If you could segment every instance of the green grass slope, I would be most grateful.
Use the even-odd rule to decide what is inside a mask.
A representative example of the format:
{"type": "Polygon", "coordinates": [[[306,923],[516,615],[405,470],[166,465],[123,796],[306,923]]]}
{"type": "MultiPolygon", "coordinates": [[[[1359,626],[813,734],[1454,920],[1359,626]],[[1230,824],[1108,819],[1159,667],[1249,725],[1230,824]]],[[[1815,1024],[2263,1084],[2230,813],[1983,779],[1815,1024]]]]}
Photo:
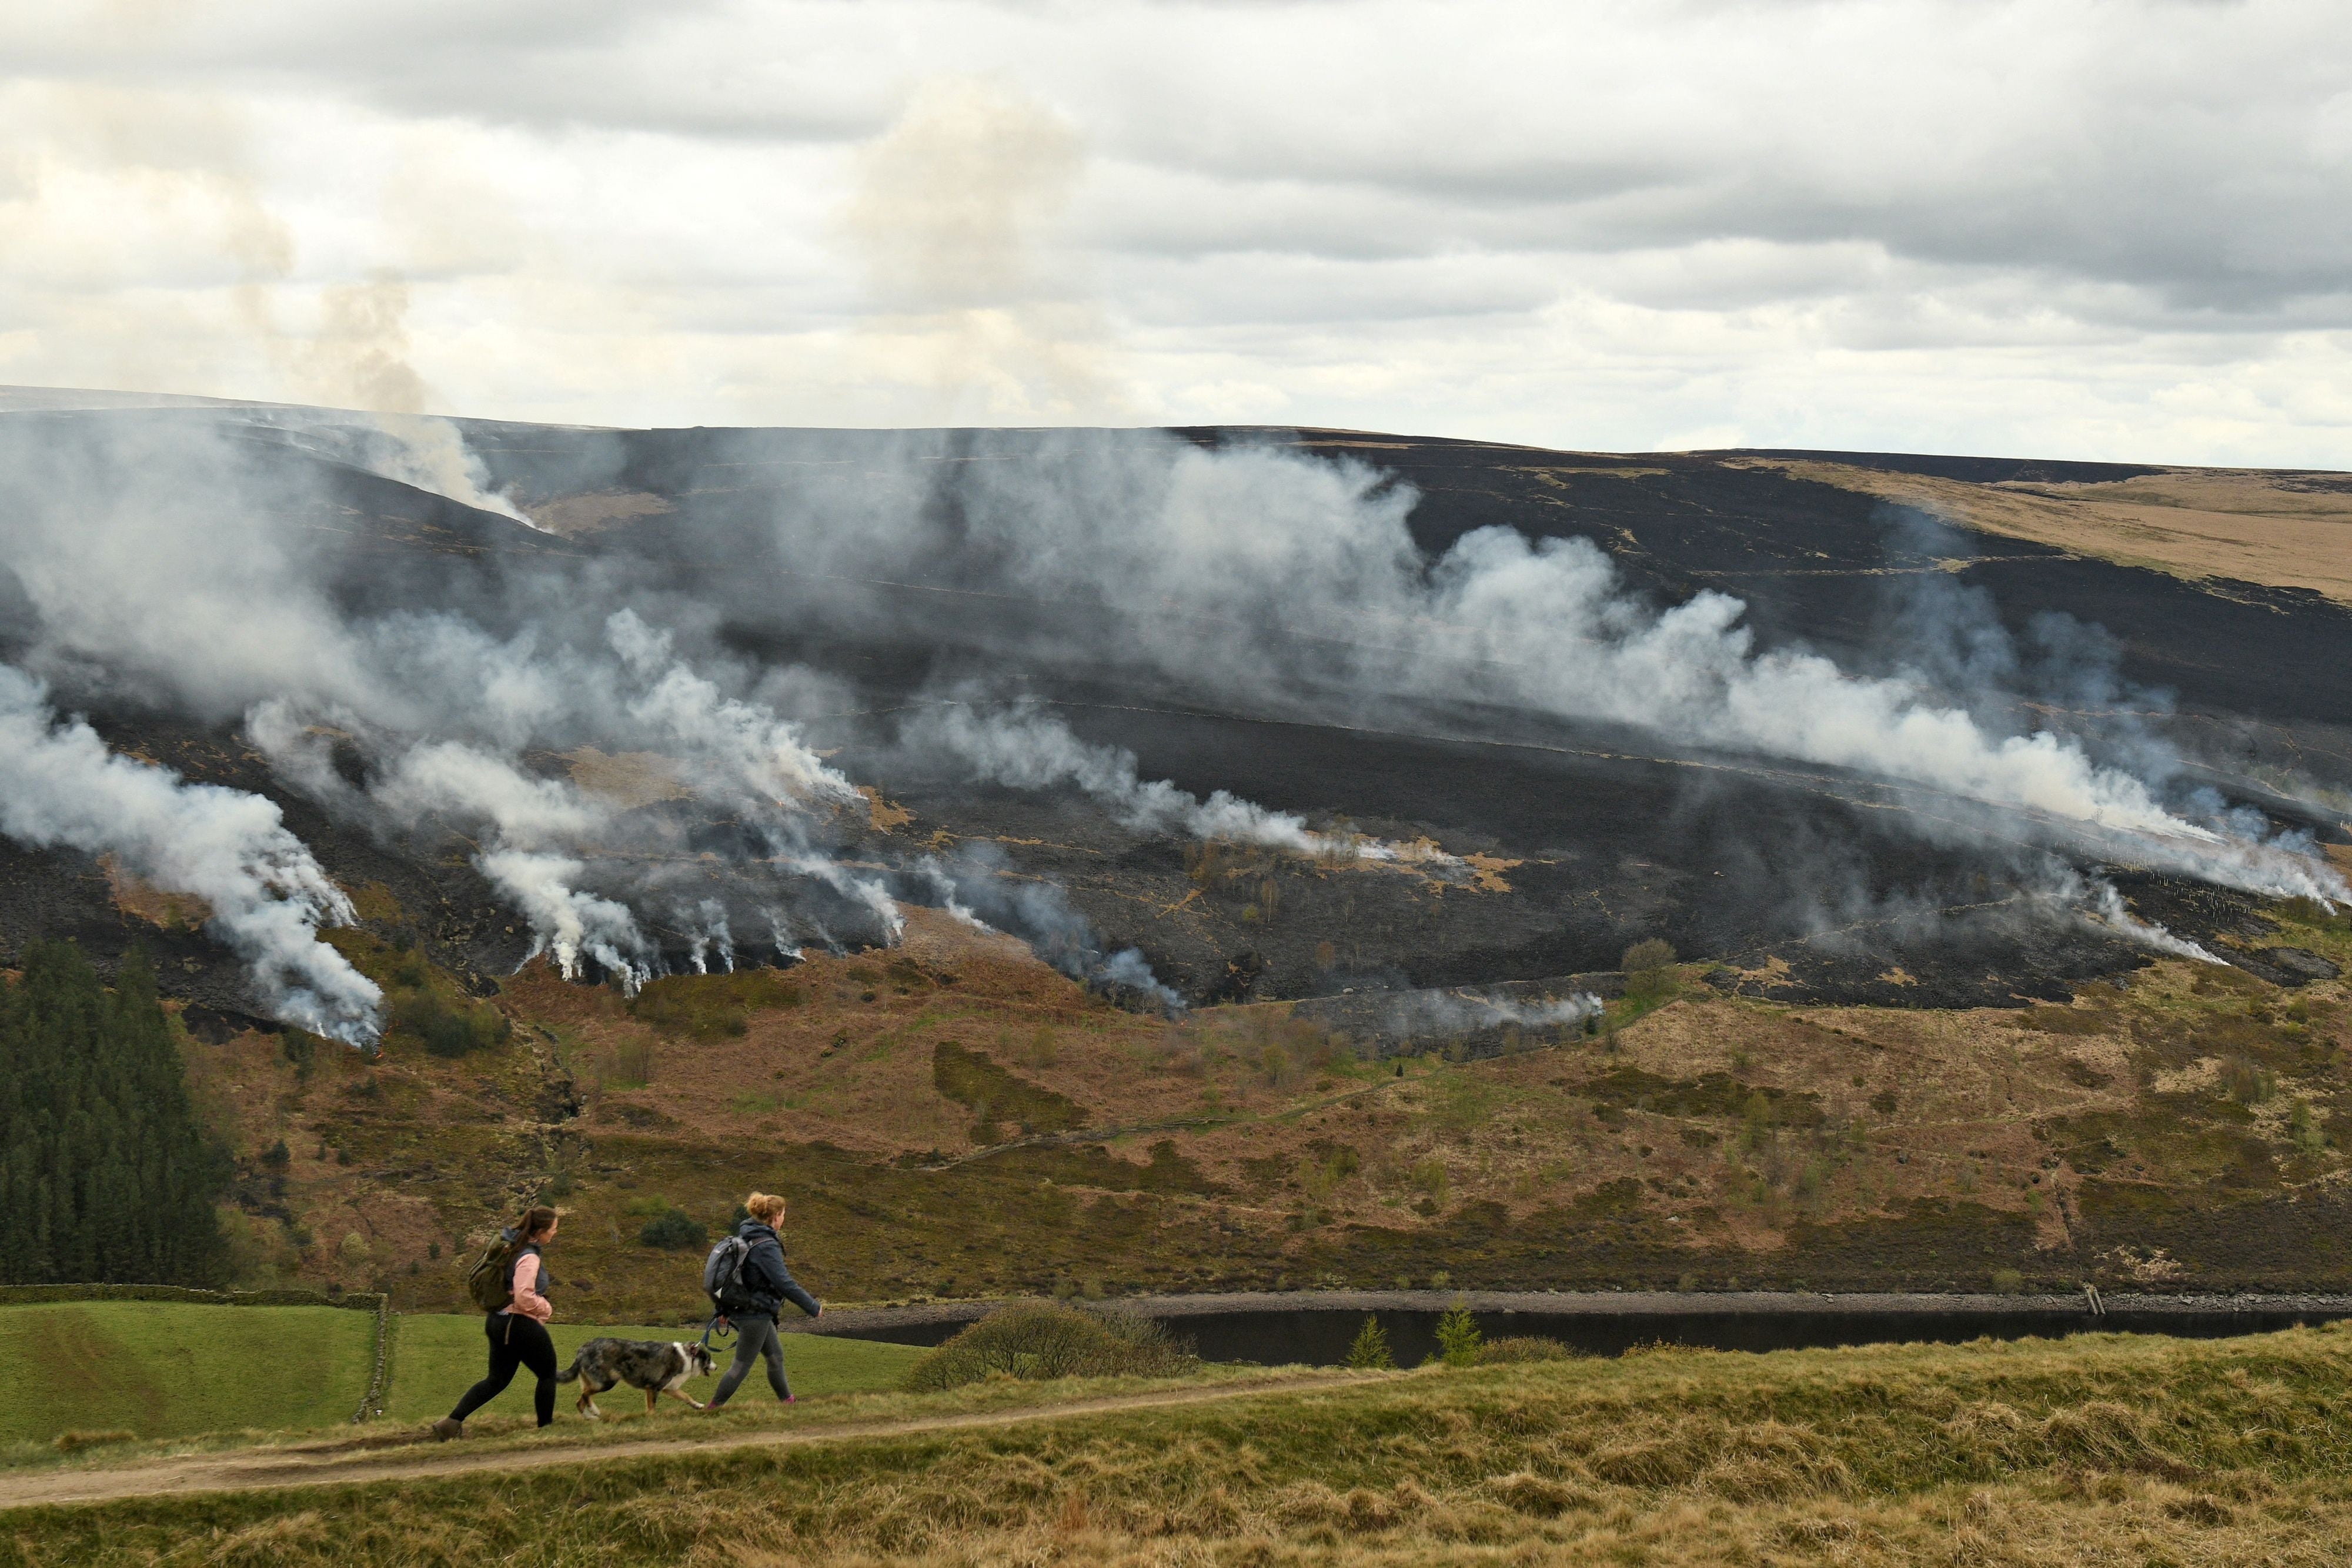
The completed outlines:
{"type": "MultiPolygon", "coordinates": [[[[487,1371],[487,1341],[479,1314],[403,1314],[397,1321],[394,1374],[385,1415],[394,1421],[423,1421],[445,1416],[461,1395],[487,1371]]],[[[784,1336],[784,1353],[789,1379],[797,1396],[883,1390],[897,1387],[908,1367],[927,1353],[919,1347],[803,1334],[784,1336]]],[[[550,1327],[561,1359],[567,1364],[579,1344],[597,1336],[663,1341],[698,1339],[699,1330],[640,1325],[616,1326],[557,1322],[550,1327]]],[[[481,1414],[530,1417],[533,1379],[524,1371],[481,1414]]],[[[761,1371],[755,1371],[731,1405],[773,1402],[761,1371]]],[[[608,1416],[643,1409],[637,1395],[618,1388],[600,1403],[608,1416]]],[[[567,1385],[559,1394],[558,1420],[570,1419],[577,1387],[567,1385]]],[[[707,1401],[715,1378],[690,1380],[685,1392],[707,1401]]],[[[735,1340],[730,1339],[713,1345],[721,1373],[731,1359],[735,1340]]]]}
{"type": "Polygon", "coordinates": [[[65,1431],[130,1431],[148,1438],[224,1429],[310,1427],[350,1420],[361,1401],[372,1367],[373,1315],[362,1311],[323,1307],[244,1307],[139,1301],[88,1301],[0,1306],[0,1357],[12,1370],[8,1396],[0,1402],[0,1439],[47,1442],[65,1431]]]}

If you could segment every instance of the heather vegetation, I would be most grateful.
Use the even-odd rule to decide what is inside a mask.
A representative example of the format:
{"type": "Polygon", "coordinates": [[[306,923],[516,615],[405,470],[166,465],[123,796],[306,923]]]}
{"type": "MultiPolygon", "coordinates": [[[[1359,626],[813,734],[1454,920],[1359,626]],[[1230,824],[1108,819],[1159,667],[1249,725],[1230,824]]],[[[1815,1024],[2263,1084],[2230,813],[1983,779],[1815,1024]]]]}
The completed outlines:
{"type": "MultiPolygon", "coordinates": [[[[814,956],[787,971],[666,977],[656,1008],[529,967],[487,1002],[514,1026],[507,1046],[443,1059],[400,1035],[373,1058],[289,1031],[187,1044],[201,1103],[236,1156],[240,1277],[391,1291],[404,1308],[457,1304],[457,1260],[520,1182],[568,1209],[561,1275],[605,1312],[669,1315],[696,1306],[683,1256],[755,1185],[790,1197],[793,1266],[828,1301],[1297,1288],[2050,1289],[2352,1284],[2352,1237],[2333,1184],[2345,1168],[2352,1090],[2343,980],[2284,988],[2237,968],[2168,958],[2062,1003],[1972,1010],[1801,1006],[1726,991],[1748,981],[1638,953],[1600,1032],[1528,1026],[1482,1055],[1431,1047],[1385,1056],[1286,1003],[1197,1008],[1180,1019],[1121,1010],[1040,966],[920,913],[898,956],[814,956]],[[741,1007],[745,1032],[709,1040],[677,1020],[741,1007]]],[[[2277,905],[2265,936],[2352,967],[2352,941],[2325,911],[2277,905]]],[[[389,986],[402,955],[357,931],[338,937],[389,986]]]]}

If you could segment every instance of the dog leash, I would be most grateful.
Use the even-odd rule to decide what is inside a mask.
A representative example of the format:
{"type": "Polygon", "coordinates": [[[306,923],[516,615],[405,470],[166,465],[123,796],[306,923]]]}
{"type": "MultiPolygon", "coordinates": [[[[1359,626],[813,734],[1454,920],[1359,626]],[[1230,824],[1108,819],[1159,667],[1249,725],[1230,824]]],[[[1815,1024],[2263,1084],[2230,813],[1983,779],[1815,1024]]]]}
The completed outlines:
{"type": "Polygon", "coordinates": [[[714,1333],[722,1340],[732,1336],[734,1333],[730,1324],[723,1315],[715,1315],[706,1325],[699,1342],[701,1348],[709,1352],[714,1333]]]}

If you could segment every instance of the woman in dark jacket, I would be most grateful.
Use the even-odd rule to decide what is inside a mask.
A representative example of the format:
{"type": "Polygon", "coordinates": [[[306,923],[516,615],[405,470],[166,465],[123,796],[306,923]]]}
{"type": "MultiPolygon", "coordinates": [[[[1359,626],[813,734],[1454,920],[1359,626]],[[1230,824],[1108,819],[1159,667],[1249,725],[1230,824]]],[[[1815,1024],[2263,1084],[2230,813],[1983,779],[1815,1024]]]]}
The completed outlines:
{"type": "Polygon", "coordinates": [[[433,1424],[434,1435],[444,1440],[461,1437],[465,1419],[508,1387],[519,1367],[528,1367],[537,1379],[533,1400],[539,1427],[551,1425],[556,1389],[557,1356],[545,1324],[551,1317],[551,1306],[544,1293],[554,1283],[544,1269],[541,1249],[555,1236],[560,1218],[552,1207],[535,1207],[527,1211],[511,1232],[520,1241],[507,1265],[508,1306],[485,1319],[489,1357],[488,1375],[465,1394],[449,1416],[433,1424]]]}
{"type": "Polygon", "coordinates": [[[768,1382],[781,1402],[793,1402],[775,1322],[782,1301],[789,1301],[812,1318],[821,1315],[821,1303],[793,1281],[787,1268],[776,1228],[783,1219],[787,1204],[782,1197],[754,1191],[743,1204],[750,1217],[737,1231],[751,1246],[740,1270],[743,1293],[721,1302],[739,1337],[734,1358],[706,1406],[713,1410],[724,1405],[749,1374],[755,1360],[765,1360],[768,1382]]]}

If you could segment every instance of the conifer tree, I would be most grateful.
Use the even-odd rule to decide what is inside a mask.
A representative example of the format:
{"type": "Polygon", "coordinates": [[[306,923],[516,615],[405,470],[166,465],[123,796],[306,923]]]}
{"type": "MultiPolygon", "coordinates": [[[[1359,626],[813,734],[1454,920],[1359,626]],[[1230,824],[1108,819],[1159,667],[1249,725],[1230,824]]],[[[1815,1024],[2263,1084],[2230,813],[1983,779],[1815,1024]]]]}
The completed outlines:
{"type": "Polygon", "coordinates": [[[127,956],[112,993],[72,943],[37,942],[27,946],[19,980],[0,979],[0,1280],[8,1282],[134,1282],[202,1285],[218,1282],[226,1260],[215,1205],[226,1182],[226,1160],[205,1141],[190,1103],[184,1068],[143,952],[127,956]]]}
{"type": "Polygon", "coordinates": [[[1386,1332],[1376,1316],[1368,1313],[1348,1353],[1346,1366],[1355,1370],[1393,1370],[1395,1364],[1386,1332]]]}

